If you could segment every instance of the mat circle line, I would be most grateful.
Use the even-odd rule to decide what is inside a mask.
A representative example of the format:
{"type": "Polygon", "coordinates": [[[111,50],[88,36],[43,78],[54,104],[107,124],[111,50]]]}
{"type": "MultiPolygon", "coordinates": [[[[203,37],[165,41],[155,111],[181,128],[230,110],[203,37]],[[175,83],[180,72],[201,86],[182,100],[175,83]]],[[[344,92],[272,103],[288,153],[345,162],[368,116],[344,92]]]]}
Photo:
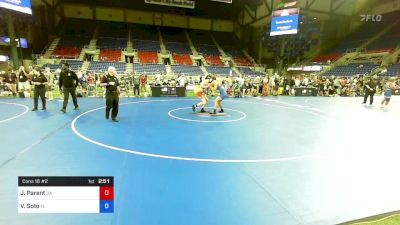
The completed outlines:
{"type": "Polygon", "coordinates": [[[0,102],[0,104],[14,105],[19,106],[25,108],[25,111],[15,116],[2,120],[0,120],[0,124],[3,123],[8,122],[8,121],[16,119],[22,116],[27,113],[28,113],[29,109],[27,106],[20,104],[16,103],[0,102]]]}
{"type": "Polygon", "coordinates": [[[180,108],[177,108],[169,111],[168,114],[171,117],[175,119],[186,121],[194,122],[207,123],[225,123],[236,122],[245,119],[247,116],[247,114],[241,111],[228,108],[223,108],[228,111],[233,111],[238,113],[242,115],[241,117],[237,119],[225,120],[219,120],[221,121],[214,120],[216,121],[208,120],[201,120],[189,119],[180,117],[173,115],[173,112],[180,110],[189,109],[191,110],[191,107],[184,107],[180,108]]]}
{"type": "MultiPolygon", "coordinates": [[[[222,159],[204,158],[188,157],[184,157],[165,155],[159,154],[149,153],[128,149],[118,147],[105,144],[89,138],[79,132],[76,127],[76,123],[79,118],[85,115],[98,110],[106,108],[104,107],[99,107],[94,109],[87,111],[81,114],[74,118],[71,124],[71,129],[76,135],[84,140],[96,145],[113,150],[132,154],[150,157],[157,158],[176,160],[185,161],[215,163],[264,163],[281,162],[299,160],[315,157],[319,154],[312,154],[300,155],[288,157],[284,157],[264,159],[222,159]]],[[[143,103],[152,102],[164,102],[173,101],[190,100],[194,99],[183,99],[179,100],[150,100],[133,102],[123,103],[119,105],[126,105],[143,103]]]]}

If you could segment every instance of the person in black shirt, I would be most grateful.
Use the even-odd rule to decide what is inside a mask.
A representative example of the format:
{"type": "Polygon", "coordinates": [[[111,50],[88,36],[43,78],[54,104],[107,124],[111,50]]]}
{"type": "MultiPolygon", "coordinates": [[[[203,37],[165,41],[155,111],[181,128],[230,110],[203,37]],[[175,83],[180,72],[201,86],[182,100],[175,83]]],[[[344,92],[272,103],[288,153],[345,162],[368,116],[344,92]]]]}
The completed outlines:
{"type": "Polygon", "coordinates": [[[13,96],[16,96],[17,91],[16,86],[17,88],[17,77],[15,73],[10,69],[6,74],[3,81],[6,85],[11,91],[13,96]]]}
{"type": "Polygon", "coordinates": [[[138,96],[139,98],[140,94],[140,76],[136,75],[134,75],[133,78],[134,91],[134,95],[138,96]]]}
{"type": "Polygon", "coordinates": [[[32,83],[34,86],[34,109],[33,107],[32,111],[37,111],[38,109],[38,102],[39,96],[40,96],[42,103],[42,110],[46,110],[46,100],[45,96],[46,90],[47,79],[44,74],[40,71],[40,67],[39,66],[35,66],[34,71],[31,73],[33,74],[32,79],[32,83]]]}
{"type": "Polygon", "coordinates": [[[79,108],[76,93],[76,88],[79,84],[79,80],[75,72],[71,70],[70,71],[69,65],[68,63],[64,63],[60,74],[59,81],[59,86],[61,93],[62,91],[64,95],[63,108],[60,110],[65,113],[66,113],[66,108],[68,104],[69,95],[71,94],[71,95],[75,108],[73,109],[78,110],[79,108]]]}
{"type": "Polygon", "coordinates": [[[374,95],[376,92],[377,83],[374,78],[371,78],[365,85],[365,89],[364,100],[362,104],[366,104],[368,97],[369,95],[370,97],[370,105],[374,104],[373,103],[373,99],[374,95]]]}
{"type": "Polygon", "coordinates": [[[108,74],[102,78],[102,80],[100,86],[106,87],[106,119],[109,119],[111,109],[112,109],[111,116],[113,122],[118,122],[117,118],[119,103],[119,92],[118,88],[119,84],[118,78],[116,76],[116,71],[115,67],[110,66],[109,68],[108,66],[108,74]]]}
{"type": "Polygon", "coordinates": [[[28,77],[28,73],[26,72],[24,67],[22,65],[17,72],[18,76],[18,88],[19,92],[23,92],[25,91],[30,92],[31,89],[28,77]]]}

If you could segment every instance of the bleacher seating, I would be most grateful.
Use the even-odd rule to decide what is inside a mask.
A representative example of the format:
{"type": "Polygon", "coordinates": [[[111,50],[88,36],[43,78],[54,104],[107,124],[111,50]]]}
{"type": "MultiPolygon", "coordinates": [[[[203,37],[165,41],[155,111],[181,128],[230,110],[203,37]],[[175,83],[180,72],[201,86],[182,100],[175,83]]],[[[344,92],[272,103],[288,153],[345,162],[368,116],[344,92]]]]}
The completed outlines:
{"type": "Polygon", "coordinates": [[[261,72],[252,70],[251,68],[247,67],[238,67],[239,71],[245,76],[265,76],[265,74],[261,72]]]}
{"type": "Polygon", "coordinates": [[[351,64],[338,66],[330,70],[323,75],[334,76],[351,76],[359,74],[364,74],[362,75],[369,73],[378,66],[377,64],[369,63],[353,63],[351,64]]]}
{"type": "Polygon", "coordinates": [[[198,52],[203,54],[206,55],[210,55],[219,56],[220,54],[219,50],[218,50],[217,46],[216,46],[212,44],[199,44],[201,45],[197,45],[196,48],[198,52]]]}
{"type": "MultiPolygon", "coordinates": [[[[337,46],[336,46],[327,53],[343,53],[347,50],[352,48],[356,48],[366,42],[367,40],[380,32],[389,25],[398,19],[398,12],[393,12],[382,15],[382,21],[376,22],[371,21],[363,23],[359,28],[354,31],[343,40],[339,42],[337,46]]],[[[387,35],[391,36],[390,34],[387,35]]]]}
{"type": "Polygon", "coordinates": [[[140,24],[136,24],[132,26],[132,31],[133,39],[149,40],[158,41],[159,41],[159,37],[157,28],[154,26],[140,24]]]}
{"type": "Polygon", "coordinates": [[[171,53],[186,54],[191,54],[192,52],[189,45],[187,41],[187,39],[184,33],[184,30],[180,28],[163,27],[161,28],[160,28],[165,45],[167,50],[171,52],[171,53]]]}
{"type": "Polygon", "coordinates": [[[249,59],[247,57],[238,46],[238,41],[235,37],[235,33],[223,32],[213,32],[213,35],[219,44],[220,43],[221,47],[227,55],[232,57],[232,58],[238,66],[254,66],[254,63],[249,59]]]}
{"type": "Polygon", "coordinates": [[[198,45],[202,44],[209,45],[214,45],[214,43],[212,39],[211,38],[210,34],[206,31],[195,30],[191,30],[189,31],[188,32],[190,37],[192,41],[195,46],[198,45]]]}
{"type": "Polygon", "coordinates": [[[135,39],[133,44],[134,49],[135,49],[138,51],[155,52],[160,52],[160,45],[159,41],[149,40],[147,40],[135,39]]]}
{"type": "Polygon", "coordinates": [[[54,49],[53,54],[56,58],[71,59],[76,59],[79,57],[81,49],[74,47],[56,47],[58,48],[54,49]]]}
{"type": "Polygon", "coordinates": [[[224,45],[226,46],[221,46],[226,54],[233,57],[234,56],[244,56],[243,52],[239,49],[233,46],[228,46],[224,45]]]}
{"type": "Polygon", "coordinates": [[[236,75],[235,71],[234,71],[229,67],[225,67],[211,66],[207,66],[206,68],[207,72],[214,74],[226,76],[226,75],[230,75],[230,71],[232,70],[232,75],[234,76],[236,75]]]}
{"type": "Polygon", "coordinates": [[[124,73],[126,70],[126,63],[120,62],[114,62],[96,61],[92,61],[89,66],[88,71],[107,71],[109,66],[113,66],[115,67],[117,72],[120,73],[124,73]]]}
{"type": "Polygon", "coordinates": [[[391,76],[400,76],[400,63],[396,63],[398,64],[393,64],[388,66],[386,75],[391,76]]]}
{"type": "Polygon", "coordinates": [[[53,53],[54,56],[61,58],[74,59],[78,58],[81,50],[84,46],[89,44],[91,37],[87,35],[87,36],[80,34],[75,36],[71,35],[75,32],[69,31],[69,34],[68,32],[61,37],[59,42],[53,53]]]}
{"type": "Polygon", "coordinates": [[[187,65],[192,65],[193,63],[193,62],[189,54],[172,54],[173,59],[176,64],[187,65]]]}
{"type": "Polygon", "coordinates": [[[86,45],[88,45],[93,34],[95,26],[91,25],[92,21],[88,20],[84,20],[68,19],[64,33],[62,34],[57,46],[53,51],[53,55],[58,58],[71,59],[75,59],[79,57],[81,49],[86,45]]]}
{"type": "Polygon", "coordinates": [[[134,39],[133,42],[133,48],[137,50],[139,59],[141,63],[157,63],[158,59],[157,52],[160,52],[161,48],[160,47],[158,32],[157,28],[153,26],[147,25],[136,24],[132,26],[133,28],[132,34],[134,39]]]}
{"type": "MultiPolygon", "coordinates": [[[[67,24],[66,28],[61,36],[58,46],[54,49],[54,54],[62,58],[77,59],[81,53],[81,49],[88,46],[93,35],[97,24],[99,25],[96,46],[100,50],[99,57],[99,61],[94,61],[89,64],[89,71],[105,70],[111,65],[115,66],[119,72],[125,71],[126,67],[126,63],[118,63],[121,59],[121,51],[125,49],[127,45],[128,27],[127,23],[121,23],[102,21],[97,21],[95,25],[92,20],[85,20],[67,19],[67,24]]],[[[133,48],[137,51],[140,64],[135,64],[136,68],[135,71],[146,71],[150,73],[156,71],[160,71],[165,72],[165,66],[158,64],[159,60],[158,54],[161,50],[159,32],[157,26],[132,24],[132,34],[133,48]]],[[[159,29],[165,42],[166,49],[172,53],[173,62],[178,65],[173,68],[174,73],[183,73],[194,74],[203,73],[199,67],[193,66],[193,61],[191,58],[192,50],[189,45],[184,29],[178,28],[169,28],[163,27],[159,29]]],[[[220,52],[215,44],[209,31],[195,30],[188,31],[198,51],[202,54],[209,65],[208,70],[221,74],[229,74],[230,68],[225,67],[224,63],[220,57],[220,52]]],[[[250,65],[249,60],[245,57],[241,51],[233,48],[227,51],[239,65],[250,65]]],[[[225,44],[235,45],[234,36],[225,42],[225,44]]],[[[217,32],[218,38],[224,38],[225,32],[217,32]]],[[[80,63],[73,65],[77,69],[82,67],[82,61],[76,61],[80,63]]],[[[59,68],[59,65],[48,65],[53,69],[59,68]]]]}
{"type": "Polygon", "coordinates": [[[49,67],[51,71],[56,71],[54,70],[60,69],[62,68],[62,64],[65,62],[66,62],[70,65],[70,69],[74,71],[77,71],[81,69],[83,64],[83,61],[77,60],[60,60],[62,61],[58,64],[44,64],[43,67],[49,67]]]}
{"type": "Polygon", "coordinates": [[[218,65],[223,66],[224,64],[219,56],[220,55],[204,55],[204,59],[206,60],[208,64],[213,65],[218,65]]]}
{"type": "Polygon", "coordinates": [[[337,45],[335,48],[331,49],[328,53],[342,53],[346,52],[346,50],[354,48],[357,48],[367,41],[370,38],[378,33],[383,29],[382,24],[378,23],[366,23],[366,24],[361,26],[361,27],[351,34],[337,45]]]}
{"type": "Polygon", "coordinates": [[[329,60],[332,62],[337,60],[338,59],[344,55],[341,53],[332,53],[330,54],[324,54],[316,56],[312,61],[317,62],[325,62],[329,60]]]}
{"type": "Polygon", "coordinates": [[[61,36],[61,38],[58,44],[58,47],[70,47],[81,48],[85,45],[89,44],[89,43],[94,32],[95,26],[92,25],[93,22],[89,20],[81,20],[69,19],[66,24],[66,27],[64,32],[61,36]]]}
{"type": "Polygon", "coordinates": [[[254,66],[254,63],[247,58],[240,49],[237,48],[233,46],[222,46],[222,47],[224,51],[227,55],[232,57],[232,58],[238,66],[254,66]]]}
{"type": "Polygon", "coordinates": [[[90,37],[79,37],[63,36],[65,37],[61,37],[61,38],[57,46],[57,47],[64,48],[82,48],[86,45],[88,45],[90,41],[90,37]]]}
{"type": "Polygon", "coordinates": [[[185,35],[184,30],[181,28],[165,27],[161,27],[160,30],[164,41],[172,42],[187,43],[187,39],[185,35]]]}
{"type": "Polygon", "coordinates": [[[400,23],[397,24],[397,25],[393,27],[387,32],[379,38],[367,46],[368,51],[376,51],[374,52],[381,51],[391,51],[397,47],[400,46],[400,23]]]}
{"type": "Polygon", "coordinates": [[[85,19],[78,19],[68,18],[66,22],[65,30],[64,31],[62,35],[62,36],[77,37],[77,38],[82,37],[89,37],[89,41],[93,34],[96,27],[95,21],[94,23],[93,20],[85,19]]]}
{"type": "MultiPolygon", "coordinates": [[[[213,35],[214,37],[219,44],[222,44],[228,46],[233,46],[237,45],[239,39],[235,38],[237,36],[232,32],[215,32],[214,30],[213,35]]],[[[224,47],[223,49],[225,50],[224,47]]]]}
{"type": "Polygon", "coordinates": [[[190,36],[194,45],[198,52],[204,55],[209,55],[218,56],[221,54],[220,53],[217,47],[212,40],[210,34],[206,31],[192,30],[188,32],[190,36]]]}
{"type": "Polygon", "coordinates": [[[125,49],[127,45],[127,38],[121,38],[103,37],[99,37],[96,44],[98,49],[108,49],[113,50],[111,49],[118,50],[116,49],[120,50],[125,49]]]}
{"type": "Polygon", "coordinates": [[[157,73],[166,74],[166,69],[164,64],[155,64],[151,63],[147,64],[134,63],[133,68],[136,74],[140,74],[144,73],[149,74],[155,74],[157,73]]]}
{"type": "Polygon", "coordinates": [[[171,52],[173,53],[184,54],[191,54],[192,52],[189,45],[190,44],[178,42],[165,42],[166,49],[171,52]]]}
{"type": "Polygon", "coordinates": [[[127,24],[125,23],[117,22],[101,21],[98,33],[98,37],[104,37],[119,38],[126,39],[128,35],[127,28],[127,24]]]}
{"type": "Polygon", "coordinates": [[[158,61],[158,56],[157,52],[148,52],[142,51],[144,52],[139,51],[141,52],[138,52],[139,61],[142,63],[157,63],[158,61]]]}
{"type": "Polygon", "coordinates": [[[234,58],[233,56],[233,59],[236,63],[238,66],[254,66],[254,63],[249,60],[246,56],[235,56],[234,58]]]}
{"type": "Polygon", "coordinates": [[[43,68],[48,67],[49,67],[52,72],[53,72],[58,69],[61,69],[61,64],[47,64],[49,63],[45,64],[44,63],[43,68]]]}
{"type": "Polygon", "coordinates": [[[120,61],[121,59],[121,50],[101,50],[100,53],[99,59],[102,61],[120,61]]]}
{"type": "Polygon", "coordinates": [[[179,65],[172,65],[171,67],[172,71],[176,74],[180,74],[181,73],[187,75],[194,75],[199,76],[204,74],[202,70],[201,70],[199,66],[195,66],[179,65]]]}

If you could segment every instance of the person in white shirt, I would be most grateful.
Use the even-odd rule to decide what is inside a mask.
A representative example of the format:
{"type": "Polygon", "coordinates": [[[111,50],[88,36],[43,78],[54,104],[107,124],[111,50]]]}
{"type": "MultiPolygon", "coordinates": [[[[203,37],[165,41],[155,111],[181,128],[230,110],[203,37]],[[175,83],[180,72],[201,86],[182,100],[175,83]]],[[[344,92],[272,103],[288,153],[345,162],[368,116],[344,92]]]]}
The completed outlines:
{"type": "Polygon", "coordinates": [[[155,77],[155,81],[157,84],[161,84],[162,80],[162,75],[160,72],[156,74],[155,77]]]}
{"type": "Polygon", "coordinates": [[[306,76],[303,81],[304,86],[306,86],[306,88],[309,84],[309,80],[306,76]]]}
{"type": "Polygon", "coordinates": [[[83,76],[82,71],[78,71],[77,74],[78,79],[80,80],[82,77],[83,76]]]}
{"type": "Polygon", "coordinates": [[[26,96],[29,95],[30,89],[31,91],[31,86],[29,81],[28,76],[29,75],[25,70],[24,66],[20,66],[19,70],[16,71],[16,73],[18,80],[18,88],[19,92],[24,92],[24,93],[26,96]]]}
{"type": "Polygon", "coordinates": [[[185,87],[187,82],[186,78],[184,74],[183,74],[181,75],[177,78],[177,82],[178,81],[180,87],[185,87]]]}
{"type": "Polygon", "coordinates": [[[297,77],[295,79],[295,87],[299,87],[301,83],[300,79],[297,77]]]}
{"type": "Polygon", "coordinates": [[[52,101],[54,99],[53,96],[54,79],[54,74],[50,72],[50,68],[46,66],[44,74],[48,82],[47,84],[46,93],[47,100],[52,101]]]}

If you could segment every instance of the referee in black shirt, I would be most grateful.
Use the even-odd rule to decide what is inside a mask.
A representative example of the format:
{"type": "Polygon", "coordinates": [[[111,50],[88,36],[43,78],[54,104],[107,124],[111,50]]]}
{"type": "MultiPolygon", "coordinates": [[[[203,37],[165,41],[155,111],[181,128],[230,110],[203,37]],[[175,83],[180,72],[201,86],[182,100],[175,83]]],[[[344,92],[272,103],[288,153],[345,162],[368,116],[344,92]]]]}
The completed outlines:
{"type": "Polygon", "coordinates": [[[371,78],[370,79],[365,85],[364,89],[365,93],[364,96],[364,100],[362,104],[366,104],[369,95],[370,99],[370,105],[374,104],[373,103],[374,95],[376,92],[377,82],[375,81],[375,77],[371,78]]]}
{"type": "Polygon", "coordinates": [[[68,63],[64,63],[60,74],[59,81],[59,86],[61,93],[62,91],[64,95],[63,108],[60,110],[64,113],[66,113],[66,108],[68,104],[69,95],[71,94],[74,106],[75,106],[74,110],[78,110],[79,108],[77,100],[76,92],[76,88],[79,84],[79,80],[75,72],[71,70],[68,63]]]}
{"type": "Polygon", "coordinates": [[[46,90],[46,85],[48,81],[44,74],[40,71],[40,67],[39,66],[35,66],[34,71],[31,73],[33,74],[32,79],[32,83],[34,86],[34,109],[33,107],[32,111],[37,111],[38,109],[38,102],[39,96],[40,96],[42,103],[42,110],[46,110],[46,100],[45,96],[46,90]]]}
{"type": "Polygon", "coordinates": [[[104,76],[101,82],[100,86],[106,87],[106,119],[109,119],[110,115],[110,110],[111,112],[111,118],[113,122],[118,122],[117,118],[119,103],[119,92],[118,88],[119,84],[118,78],[116,76],[116,71],[115,67],[110,66],[109,68],[108,66],[108,75],[104,76]]]}

